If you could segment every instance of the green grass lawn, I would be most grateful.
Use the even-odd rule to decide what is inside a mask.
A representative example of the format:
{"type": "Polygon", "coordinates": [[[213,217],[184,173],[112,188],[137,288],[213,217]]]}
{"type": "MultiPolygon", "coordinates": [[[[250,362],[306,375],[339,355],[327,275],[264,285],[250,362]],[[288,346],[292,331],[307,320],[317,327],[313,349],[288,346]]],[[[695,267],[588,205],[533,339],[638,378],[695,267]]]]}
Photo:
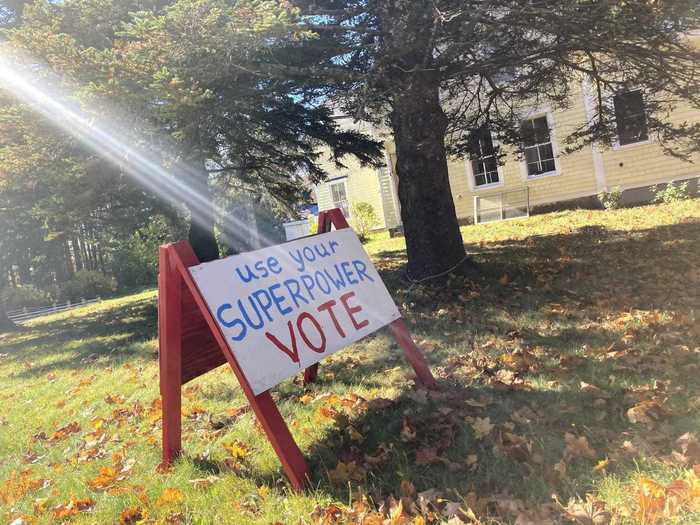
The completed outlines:
{"type": "Polygon", "coordinates": [[[298,380],[284,382],[273,394],[312,467],[314,487],[302,496],[290,491],[274,453],[258,427],[230,370],[223,367],[186,385],[183,406],[184,456],[170,472],[158,472],[161,450],[155,291],[149,291],[34,320],[21,331],[0,337],[0,523],[247,523],[273,524],[352,523],[356,524],[495,523],[539,524],[554,523],[700,523],[700,465],[700,447],[693,433],[700,431],[700,201],[621,210],[564,212],[462,229],[466,247],[481,266],[480,278],[455,280],[441,290],[407,286],[400,276],[405,257],[403,240],[375,237],[366,245],[429,360],[441,388],[433,393],[417,389],[399,348],[384,331],[323,361],[319,381],[306,390],[298,380]]]}

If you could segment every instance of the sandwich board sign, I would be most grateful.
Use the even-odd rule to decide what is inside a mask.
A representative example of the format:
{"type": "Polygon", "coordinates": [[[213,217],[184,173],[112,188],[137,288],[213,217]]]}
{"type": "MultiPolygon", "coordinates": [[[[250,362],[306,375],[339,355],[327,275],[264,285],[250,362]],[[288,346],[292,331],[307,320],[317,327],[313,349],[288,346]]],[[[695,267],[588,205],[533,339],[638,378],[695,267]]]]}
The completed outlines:
{"type": "Polygon", "coordinates": [[[163,461],[166,466],[181,452],[181,385],[224,363],[229,363],[295,489],[301,490],[308,481],[308,466],[271,398],[270,389],[291,376],[304,371],[305,383],[315,379],[319,361],[385,326],[389,325],[417,375],[417,381],[427,387],[434,386],[434,380],[422,354],[413,341],[393,300],[354,232],[349,227],[340,209],[320,213],[319,234],[259,250],[200,264],[188,243],[183,242],[162,246],[160,252],[159,297],[160,379],[163,413],[163,461]]]}
{"type": "Polygon", "coordinates": [[[322,234],[192,267],[189,271],[248,381],[254,394],[258,395],[333,353],[400,318],[395,304],[353,230],[348,228],[322,234]]]}

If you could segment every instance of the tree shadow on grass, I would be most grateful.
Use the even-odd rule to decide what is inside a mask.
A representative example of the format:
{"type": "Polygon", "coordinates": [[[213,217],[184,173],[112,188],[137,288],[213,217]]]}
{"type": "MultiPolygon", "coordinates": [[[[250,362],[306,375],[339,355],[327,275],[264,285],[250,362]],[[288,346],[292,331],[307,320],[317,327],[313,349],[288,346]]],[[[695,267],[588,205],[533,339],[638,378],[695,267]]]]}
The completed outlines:
{"type": "MultiPolygon", "coordinates": [[[[307,452],[312,467],[314,487],[344,502],[348,497],[348,482],[360,487],[379,503],[390,495],[400,495],[403,481],[411,481],[418,491],[437,489],[446,497],[457,498],[473,491],[480,495],[508,494],[533,506],[548,502],[552,493],[557,493],[563,500],[589,492],[599,476],[592,467],[602,458],[620,458],[623,444],[621,437],[635,435],[658,441],[659,431],[632,424],[623,417],[627,406],[621,394],[611,390],[603,408],[595,403],[600,399],[596,394],[570,386],[551,391],[528,388],[513,390],[475,384],[469,387],[450,379],[441,381],[441,390],[434,394],[408,389],[389,403],[370,402],[367,410],[340,420],[321,440],[313,444],[307,452]],[[566,445],[564,437],[567,432],[586,438],[595,452],[594,456],[568,459],[569,476],[559,477],[552,467],[564,457],[566,445]],[[485,437],[477,436],[472,426],[476,418],[487,418],[494,427],[485,437]],[[484,401],[489,404],[484,407],[475,406],[484,401]],[[477,456],[472,464],[470,456],[477,456]]],[[[685,414],[674,414],[663,422],[669,432],[663,454],[670,454],[675,437],[689,430],[685,414]]],[[[616,469],[636,468],[633,457],[617,460],[616,469]]]]}
{"type": "MultiPolygon", "coordinates": [[[[381,272],[396,297],[408,306],[416,338],[429,337],[428,359],[449,393],[447,400],[419,403],[412,392],[404,392],[390,407],[371,409],[338,425],[309,450],[318,487],[340,499],[347,499],[347,487],[339,473],[332,474],[339,461],[359,465],[361,482],[379,498],[388,493],[399,494],[401,480],[410,479],[419,490],[431,488],[505,492],[530,500],[547,501],[554,490],[564,498],[591,490],[597,474],[592,469],[598,459],[620,456],[620,436],[638,436],[656,445],[658,454],[669,454],[678,435],[694,429],[680,399],[700,393],[700,380],[693,375],[695,355],[686,349],[700,343],[700,333],[687,314],[700,305],[700,297],[687,279],[700,255],[700,222],[685,223],[629,232],[588,226],[570,233],[492,243],[476,256],[484,271],[480,279],[451,290],[410,290],[401,275],[404,252],[396,251],[379,253],[381,272]],[[489,417],[501,436],[511,424],[514,433],[526,437],[539,461],[522,461],[497,453],[498,437],[477,439],[465,417],[489,417]],[[509,370],[517,380],[522,377],[530,387],[521,389],[493,389],[493,378],[508,368],[494,359],[499,353],[536,352],[537,366],[509,370]],[[597,456],[572,462],[568,478],[556,480],[551,467],[563,457],[565,432],[587,437],[597,456]],[[648,426],[631,423],[625,412],[638,401],[656,395],[664,398],[668,413],[648,426]],[[454,431],[451,444],[439,453],[440,461],[417,460],[417,451],[434,448],[449,421],[454,431]],[[460,373],[461,362],[475,362],[483,352],[492,354],[476,380],[460,373]],[[633,310],[661,310],[670,316],[634,324],[633,310]],[[476,336],[497,337],[506,342],[502,348],[476,349],[476,336]],[[525,407],[540,414],[536,420],[524,425],[511,419],[512,414],[525,407]],[[481,411],[463,403],[464,398],[478,399],[484,396],[495,400],[481,411]],[[416,425],[416,440],[401,438],[406,417],[416,425]],[[473,470],[460,464],[460,459],[476,452],[479,464],[473,470]],[[631,318],[622,323],[601,323],[608,316],[626,316],[631,318]],[[386,463],[368,464],[368,460],[388,450],[386,463]],[[682,391],[664,392],[664,382],[683,386],[682,391]],[[352,426],[365,440],[354,443],[348,431],[352,426]]],[[[392,344],[387,356],[358,361],[351,369],[342,361],[325,366],[333,373],[328,388],[336,384],[347,390],[361,382],[371,387],[382,387],[383,371],[401,362],[398,349],[392,344]]],[[[616,468],[637,468],[631,459],[616,468]]]]}

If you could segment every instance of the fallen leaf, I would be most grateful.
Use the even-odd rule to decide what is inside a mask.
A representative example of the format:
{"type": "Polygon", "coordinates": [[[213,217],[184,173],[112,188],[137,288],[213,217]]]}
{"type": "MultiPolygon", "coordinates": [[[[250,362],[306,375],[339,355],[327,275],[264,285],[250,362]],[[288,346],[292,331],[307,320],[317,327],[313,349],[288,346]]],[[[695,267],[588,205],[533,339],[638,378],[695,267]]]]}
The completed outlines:
{"type": "Polygon", "coordinates": [[[245,444],[237,440],[230,443],[223,443],[224,450],[227,450],[232,458],[238,460],[243,459],[248,456],[250,451],[245,444]]]}
{"type": "Polygon", "coordinates": [[[188,481],[193,485],[194,488],[199,489],[204,489],[209,487],[220,480],[221,478],[217,476],[212,475],[205,478],[197,478],[188,481]]]}
{"type": "Polygon", "coordinates": [[[184,494],[179,489],[175,488],[165,488],[157,500],[156,503],[157,506],[162,506],[173,505],[181,503],[184,499],[184,494]]]}
{"type": "Polygon", "coordinates": [[[700,462],[700,444],[695,434],[688,432],[679,437],[676,443],[680,450],[678,451],[673,451],[674,458],[680,463],[684,465],[700,462]]]}
{"type": "Polygon", "coordinates": [[[416,495],[416,489],[412,482],[408,480],[402,480],[400,486],[400,491],[402,496],[410,498],[414,498],[416,495]]]}
{"type": "Polygon", "coordinates": [[[637,493],[637,501],[639,508],[638,518],[642,525],[648,525],[656,522],[659,518],[665,506],[665,491],[663,487],[653,480],[641,477],[639,481],[639,487],[637,493]]]}
{"type": "Polygon", "coordinates": [[[581,525],[609,525],[612,519],[612,514],[606,510],[606,506],[604,502],[595,498],[589,494],[586,498],[585,502],[578,499],[570,499],[565,510],[566,517],[575,522],[581,525]]]}
{"type": "Polygon", "coordinates": [[[309,394],[305,394],[299,398],[299,400],[302,404],[307,405],[313,401],[314,399],[314,397],[309,394]]]}
{"type": "Polygon", "coordinates": [[[495,425],[490,423],[490,417],[482,418],[476,417],[474,421],[471,425],[477,439],[481,439],[488,435],[491,432],[495,425]]]}
{"type": "Polygon", "coordinates": [[[64,519],[76,515],[80,512],[83,512],[91,509],[95,505],[95,501],[91,498],[87,498],[79,499],[72,496],[67,504],[60,504],[53,508],[54,516],[59,519],[64,519]]]}
{"type": "Polygon", "coordinates": [[[649,426],[654,424],[655,422],[669,414],[668,410],[658,401],[654,400],[643,400],[629,409],[626,414],[629,421],[635,424],[641,423],[649,426]]]}
{"type": "Polygon", "coordinates": [[[101,467],[98,476],[94,479],[87,482],[89,487],[94,490],[105,490],[109,488],[116,482],[118,475],[117,470],[113,467],[104,466],[106,467],[101,467]]]}
{"type": "Polygon", "coordinates": [[[566,477],[567,470],[567,466],[565,462],[562,460],[555,464],[554,463],[553,469],[559,476],[562,479],[566,477]]]}
{"type": "Polygon", "coordinates": [[[406,416],[403,420],[402,428],[400,434],[401,440],[405,442],[409,442],[415,440],[416,436],[416,432],[409,419],[406,416]]]}
{"type": "Polygon", "coordinates": [[[332,483],[341,485],[345,484],[349,481],[361,481],[364,479],[365,473],[363,469],[357,465],[355,461],[352,461],[347,463],[343,462],[339,462],[333,470],[329,471],[329,478],[332,483]]]}
{"type": "Polygon", "coordinates": [[[119,519],[119,525],[138,525],[144,522],[148,515],[147,511],[144,511],[138,507],[131,507],[126,509],[120,514],[119,519]]]}
{"type": "Polygon", "coordinates": [[[611,461],[607,458],[606,458],[599,460],[593,470],[596,472],[605,471],[605,470],[608,466],[610,462],[611,461]]]}
{"type": "Polygon", "coordinates": [[[81,428],[80,424],[76,420],[62,427],[55,431],[49,439],[49,441],[54,442],[62,440],[66,438],[71,434],[80,432],[81,428]]]}
{"type": "Polygon", "coordinates": [[[565,440],[566,446],[564,456],[568,459],[575,459],[581,457],[592,459],[596,456],[596,452],[590,445],[586,437],[582,435],[578,437],[571,433],[565,433],[565,440]]]}

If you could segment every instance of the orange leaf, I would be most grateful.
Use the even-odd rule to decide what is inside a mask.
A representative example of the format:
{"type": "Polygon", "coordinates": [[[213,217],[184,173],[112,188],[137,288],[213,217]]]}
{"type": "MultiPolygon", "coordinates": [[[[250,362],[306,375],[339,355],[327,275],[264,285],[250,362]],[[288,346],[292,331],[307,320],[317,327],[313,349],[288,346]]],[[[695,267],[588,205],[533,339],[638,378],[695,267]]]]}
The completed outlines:
{"type": "Polygon", "coordinates": [[[180,503],[184,500],[184,494],[179,489],[175,488],[166,488],[161,494],[157,500],[155,505],[162,506],[173,505],[180,503]]]}
{"type": "Polygon", "coordinates": [[[143,522],[147,517],[148,513],[144,511],[137,507],[130,507],[125,510],[120,514],[119,519],[119,525],[137,525],[143,522]]]}
{"type": "Polygon", "coordinates": [[[60,504],[53,508],[55,518],[62,519],[76,515],[80,512],[90,510],[95,505],[95,501],[91,498],[78,499],[72,496],[67,504],[60,504]]]}
{"type": "Polygon", "coordinates": [[[116,481],[118,474],[117,470],[112,467],[102,467],[100,470],[99,475],[94,479],[87,482],[88,486],[94,490],[105,490],[111,487],[116,481]]]}
{"type": "Polygon", "coordinates": [[[647,478],[641,478],[637,498],[640,510],[639,513],[639,519],[643,525],[649,525],[654,523],[659,519],[661,511],[665,508],[665,490],[659,483],[647,478]]]}
{"type": "Polygon", "coordinates": [[[229,443],[224,443],[223,445],[224,449],[228,451],[231,457],[237,460],[242,459],[249,455],[249,450],[246,445],[241,442],[236,440],[236,441],[229,443]]]}
{"type": "Polygon", "coordinates": [[[70,423],[65,426],[60,428],[54,432],[49,440],[53,442],[65,439],[67,437],[71,434],[80,432],[81,428],[79,423],[76,421],[70,423]]]}

